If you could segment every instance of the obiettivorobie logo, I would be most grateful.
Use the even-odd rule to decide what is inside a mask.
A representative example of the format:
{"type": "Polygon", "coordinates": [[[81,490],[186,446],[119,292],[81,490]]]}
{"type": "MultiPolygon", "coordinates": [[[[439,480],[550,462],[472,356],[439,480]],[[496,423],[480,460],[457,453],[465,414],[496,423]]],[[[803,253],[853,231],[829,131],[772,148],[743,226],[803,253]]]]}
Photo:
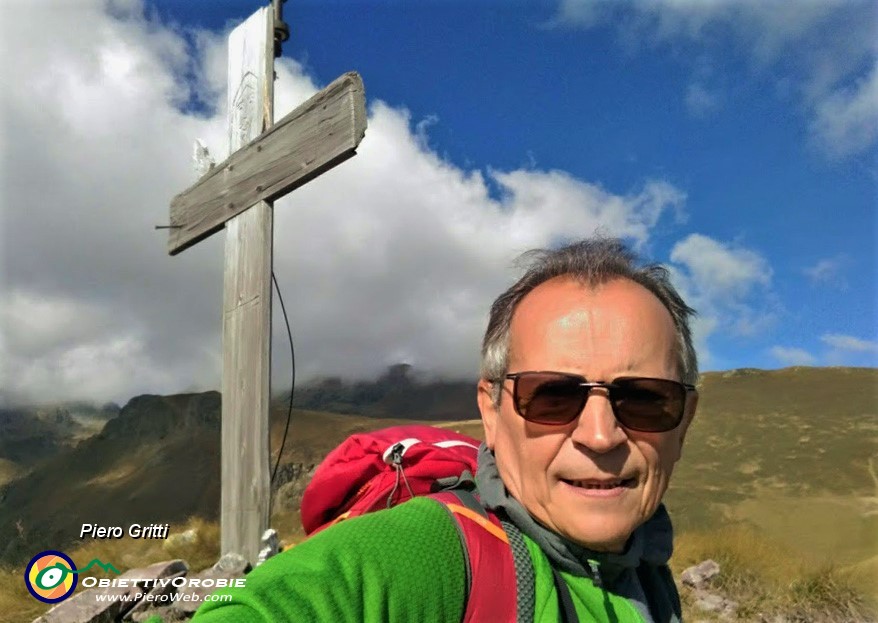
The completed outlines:
{"type": "Polygon", "coordinates": [[[86,572],[94,566],[98,566],[106,572],[121,573],[111,564],[95,559],[90,562],[82,569],[77,569],[72,559],[62,552],[53,550],[46,550],[33,557],[25,569],[24,576],[25,585],[33,597],[45,603],[53,604],[64,600],[72,595],[77,585],[78,574],[86,572]]]}

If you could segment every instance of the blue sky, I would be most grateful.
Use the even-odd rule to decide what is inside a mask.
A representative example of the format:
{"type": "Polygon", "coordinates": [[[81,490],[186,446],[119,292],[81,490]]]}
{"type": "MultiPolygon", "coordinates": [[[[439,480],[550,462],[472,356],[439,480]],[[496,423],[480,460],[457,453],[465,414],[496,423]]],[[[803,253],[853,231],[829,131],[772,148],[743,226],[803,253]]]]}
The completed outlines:
{"type": "MultiPolygon", "coordinates": [[[[370,109],[369,129],[358,157],[276,205],[275,262],[285,297],[308,299],[292,303],[302,373],[368,376],[398,359],[444,375],[471,376],[488,303],[513,277],[508,262],[525,248],[589,234],[596,227],[625,236],[646,256],[672,265],[677,283],[701,314],[695,328],[704,370],[795,365],[876,365],[878,361],[878,211],[876,205],[878,122],[877,4],[853,1],[757,2],[752,0],[624,2],[290,2],[283,9],[292,32],[278,66],[276,118],[345,71],[356,69],[363,77],[370,109]],[[345,314],[365,308],[366,320],[345,314]]],[[[59,34],[43,62],[84,79],[43,84],[20,68],[22,79],[4,101],[5,119],[32,137],[62,129],[56,151],[80,144],[79,168],[107,157],[122,135],[133,154],[124,171],[106,179],[95,164],[93,186],[59,175],[55,198],[73,196],[86,214],[108,187],[143,185],[142,225],[161,222],[170,197],[193,181],[186,165],[192,139],[202,136],[223,154],[224,42],[229,30],[263,4],[246,1],[110,3],[112,10],[81,0],[77,17],[15,5],[27,30],[59,34]],[[83,84],[92,85],[84,99],[104,93],[116,132],[76,144],[77,123],[92,124],[74,110],[83,84]],[[49,100],[56,126],[26,108],[36,97],[49,100]],[[108,71],[110,57],[126,59],[128,73],[108,71]],[[136,155],[175,154],[141,163],[136,155]]],[[[28,370],[9,373],[13,395],[37,395],[47,387],[91,397],[216,385],[221,282],[221,234],[174,259],[159,257],[163,241],[102,212],[92,217],[136,251],[130,265],[111,270],[106,256],[75,251],[37,271],[54,251],[37,233],[34,198],[12,184],[6,193],[6,333],[31,337],[6,339],[6,356],[28,370]],[[107,320],[75,339],[56,330],[96,315],[107,320]],[[114,356],[154,371],[134,383],[114,356]],[[162,288],[192,289],[197,302],[178,300],[162,288]],[[194,320],[174,338],[179,318],[192,314],[194,320]],[[88,381],[83,366],[107,382],[88,381]],[[130,283],[147,278],[136,294],[130,283]]],[[[36,148],[31,158],[43,171],[61,170],[66,159],[36,148]]],[[[3,150],[7,177],[18,179],[9,151],[3,150]]],[[[97,233],[89,248],[118,248],[97,233]]],[[[276,329],[275,351],[286,349],[283,334],[276,329]]],[[[276,352],[278,375],[289,364],[276,352]]]]}

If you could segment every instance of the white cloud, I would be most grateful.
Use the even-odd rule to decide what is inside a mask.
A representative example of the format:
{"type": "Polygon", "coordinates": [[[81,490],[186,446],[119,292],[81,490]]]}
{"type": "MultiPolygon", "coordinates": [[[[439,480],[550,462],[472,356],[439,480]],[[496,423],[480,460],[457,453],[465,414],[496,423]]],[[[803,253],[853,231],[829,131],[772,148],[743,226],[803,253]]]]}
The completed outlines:
{"type": "MultiPolygon", "coordinates": [[[[167,222],[169,199],[195,181],[190,159],[193,139],[202,137],[218,160],[226,153],[224,36],[196,32],[194,52],[179,33],[141,18],[137,4],[113,6],[114,18],[100,11],[101,3],[85,1],[38,11],[38,3],[22,4],[14,29],[4,28],[0,50],[8,59],[19,46],[33,52],[3,66],[3,83],[14,87],[0,90],[6,140],[2,145],[5,279],[1,293],[3,392],[14,399],[86,398],[123,401],[141,392],[166,393],[220,385],[222,233],[173,258],[166,256],[167,235],[152,228],[167,222]]],[[[645,246],[655,224],[669,212],[680,220],[685,194],[664,180],[648,180],[634,192],[617,194],[562,171],[529,169],[477,171],[454,167],[428,148],[429,120],[412,120],[406,111],[372,100],[367,133],[356,157],[275,204],[275,268],[292,322],[299,380],[318,374],[369,376],[402,359],[435,373],[460,378],[476,374],[480,339],[490,302],[512,280],[511,260],[524,249],[591,234],[597,227],[645,246]],[[493,199],[487,183],[500,187],[501,199],[493,199]]],[[[297,63],[286,60],[277,64],[276,117],[281,117],[318,88],[297,63]]],[[[287,386],[289,370],[280,310],[274,306],[274,387],[287,386]]]]}
{"type": "Polygon", "coordinates": [[[847,284],[840,275],[843,268],[848,262],[848,257],[845,255],[838,255],[833,257],[820,259],[812,266],[803,269],[803,273],[811,279],[814,283],[833,284],[843,287],[847,284]]]}
{"type": "Polygon", "coordinates": [[[804,349],[799,348],[775,346],[770,349],[770,354],[782,364],[790,366],[797,366],[802,365],[804,366],[815,365],[817,360],[814,356],[804,349]]]}
{"type": "Polygon", "coordinates": [[[52,296],[36,297],[20,290],[7,292],[0,310],[0,324],[5,327],[14,327],[15,331],[8,334],[7,347],[14,350],[21,350],[40,355],[51,355],[57,348],[62,350],[72,344],[97,338],[113,320],[107,310],[93,302],[52,296]]]}
{"type": "Polygon", "coordinates": [[[548,171],[518,170],[506,173],[496,172],[491,174],[504,191],[503,210],[507,217],[507,235],[518,246],[532,246],[560,234],[574,238],[586,236],[601,228],[609,234],[629,238],[641,245],[647,241],[649,233],[667,209],[680,210],[686,196],[670,184],[660,181],[649,181],[637,195],[618,196],[610,193],[595,185],[581,181],[562,171],[548,171]]]}
{"type": "Polygon", "coordinates": [[[120,400],[136,393],[151,392],[156,387],[174,387],[177,378],[189,378],[198,383],[209,383],[213,380],[200,371],[215,369],[217,358],[204,349],[189,353],[189,359],[184,365],[158,360],[147,342],[140,318],[133,313],[122,317],[116,316],[112,305],[100,304],[96,301],[49,294],[39,297],[21,289],[5,292],[0,309],[0,324],[6,337],[0,344],[0,356],[4,364],[0,374],[0,402],[80,400],[120,400]],[[126,389],[126,395],[118,394],[121,387],[126,389]]]}
{"type": "MultiPolygon", "coordinates": [[[[878,142],[878,66],[875,61],[876,49],[875,26],[878,21],[878,5],[868,0],[807,0],[803,2],[766,2],[762,0],[660,0],[648,2],[617,0],[561,0],[552,25],[587,29],[606,24],[613,24],[626,48],[673,46],[677,41],[694,42],[702,52],[698,57],[703,62],[703,54],[719,56],[719,46],[731,41],[749,62],[755,75],[775,85],[792,82],[796,87],[813,142],[832,159],[862,152],[878,142]]],[[[689,86],[684,100],[692,113],[702,106],[714,104],[697,84],[689,86]]]]}
{"type": "Polygon", "coordinates": [[[868,74],[857,79],[849,86],[840,86],[814,101],[814,116],[811,126],[815,136],[833,157],[841,157],[847,154],[863,151],[875,143],[878,138],[878,63],[873,62],[868,74]]]}
{"type": "Polygon", "coordinates": [[[700,234],[692,234],[672,247],[671,260],[686,267],[696,288],[701,292],[716,300],[727,300],[738,299],[747,295],[757,285],[767,286],[771,282],[772,271],[767,261],[756,252],[742,248],[735,248],[700,234]]]}
{"type": "Polygon", "coordinates": [[[589,27],[615,20],[633,36],[635,33],[648,36],[647,41],[653,45],[675,38],[682,37],[696,40],[730,34],[742,38],[751,54],[764,62],[773,59],[792,43],[801,40],[829,17],[833,11],[844,5],[846,0],[808,0],[796,3],[766,2],[759,0],[660,0],[649,2],[617,0],[561,0],[555,23],[584,27],[589,27]],[[624,12],[626,19],[618,19],[624,12]]]}
{"type": "Polygon", "coordinates": [[[692,327],[702,367],[715,364],[708,343],[710,337],[719,330],[728,335],[751,336],[763,331],[775,322],[778,314],[771,288],[772,270],[767,260],[752,250],[723,243],[702,234],[691,234],[674,245],[670,254],[672,279],[686,301],[699,312],[692,327]]]}
{"type": "Polygon", "coordinates": [[[878,341],[872,340],[866,340],[849,335],[839,334],[825,334],[820,337],[822,342],[839,351],[843,351],[857,353],[878,353],[878,341]]]}

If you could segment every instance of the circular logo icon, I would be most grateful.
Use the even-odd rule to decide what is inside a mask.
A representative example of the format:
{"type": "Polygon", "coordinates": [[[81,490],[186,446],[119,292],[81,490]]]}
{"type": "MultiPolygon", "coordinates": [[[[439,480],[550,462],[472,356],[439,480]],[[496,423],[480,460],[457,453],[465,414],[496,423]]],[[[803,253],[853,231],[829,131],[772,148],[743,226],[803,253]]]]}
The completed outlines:
{"type": "Polygon", "coordinates": [[[46,603],[56,603],[62,601],[70,596],[76,588],[78,577],[74,571],[76,567],[72,560],[64,553],[52,550],[48,550],[40,553],[33,557],[25,569],[24,576],[25,585],[34,598],[46,603]]]}

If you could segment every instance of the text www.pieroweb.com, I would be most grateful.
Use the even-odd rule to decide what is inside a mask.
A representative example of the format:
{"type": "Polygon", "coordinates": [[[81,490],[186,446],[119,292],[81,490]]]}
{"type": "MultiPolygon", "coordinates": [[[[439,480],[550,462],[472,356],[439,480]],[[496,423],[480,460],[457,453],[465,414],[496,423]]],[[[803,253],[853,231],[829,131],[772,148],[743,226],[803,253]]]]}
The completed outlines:
{"type": "Polygon", "coordinates": [[[111,602],[115,601],[128,602],[137,602],[142,600],[153,603],[195,602],[194,603],[231,601],[232,596],[227,594],[211,594],[203,596],[189,593],[167,593],[163,594],[149,593],[127,593],[123,594],[99,594],[95,595],[96,601],[101,602],[111,602]]]}

